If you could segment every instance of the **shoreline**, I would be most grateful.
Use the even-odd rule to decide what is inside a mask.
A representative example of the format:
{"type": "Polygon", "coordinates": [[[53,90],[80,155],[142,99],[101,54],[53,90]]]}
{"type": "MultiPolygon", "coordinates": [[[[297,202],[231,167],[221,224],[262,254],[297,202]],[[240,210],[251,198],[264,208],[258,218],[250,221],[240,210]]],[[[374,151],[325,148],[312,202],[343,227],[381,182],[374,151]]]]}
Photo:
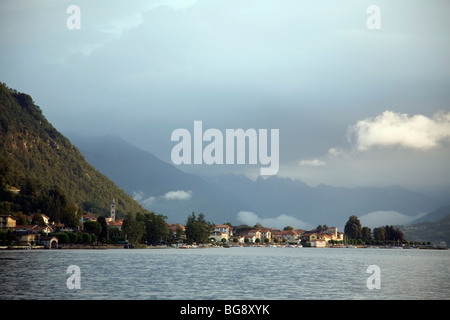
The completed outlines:
{"type": "Polygon", "coordinates": [[[214,248],[221,249],[237,247],[246,248],[288,248],[292,249],[315,248],[321,249],[325,248],[340,249],[392,249],[415,250],[448,250],[448,247],[429,246],[407,247],[383,246],[354,246],[350,247],[340,246],[314,247],[306,247],[308,246],[300,247],[278,246],[270,245],[272,246],[260,245],[247,245],[225,246],[201,245],[192,247],[188,246],[178,247],[163,245],[158,245],[154,246],[150,245],[138,245],[134,248],[125,248],[124,245],[109,244],[101,245],[70,244],[68,245],[61,245],[57,248],[47,248],[43,246],[0,246],[0,251],[7,250],[74,250],[76,249],[93,250],[122,249],[165,249],[199,249],[214,248]]]}

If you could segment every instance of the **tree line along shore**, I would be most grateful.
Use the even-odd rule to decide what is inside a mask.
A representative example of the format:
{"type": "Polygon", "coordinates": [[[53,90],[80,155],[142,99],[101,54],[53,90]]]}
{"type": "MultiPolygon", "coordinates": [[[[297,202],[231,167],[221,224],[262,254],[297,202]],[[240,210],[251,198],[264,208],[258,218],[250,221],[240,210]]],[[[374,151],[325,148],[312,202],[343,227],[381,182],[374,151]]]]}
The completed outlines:
{"type": "Polygon", "coordinates": [[[428,242],[421,242],[409,241],[405,239],[402,231],[394,226],[381,226],[372,230],[367,227],[363,227],[356,216],[350,216],[346,224],[343,232],[339,232],[336,227],[329,227],[325,225],[319,225],[311,230],[295,229],[291,226],[287,226],[281,230],[263,226],[259,223],[253,226],[243,225],[234,226],[230,223],[217,225],[206,220],[205,215],[201,213],[197,216],[193,211],[188,217],[185,224],[177,223],[173,224],[165,222],[167,217],[150,212],[128,215],[124,218],[112,221],[109,217],[90,215],[83,215],[77,227],[67,227],[62,224],[52,223],[46,215],[38,213],[29,217],[25,224],[13,224],[12,220],[24,222],[11,216],[0,216],[2,221],[7,220],[11,222],[9,226],[0,230],[0,249],[28,249],[52,248],[49,238],[53,238],[53,248],[73,249],[153,248],[197,248],[243,246],[262,246],[323,247],[339,248],[344,247],[419,248],[446,248],[446,244],[434,245],[428,242]],[[43,241],[48,241],[46,246],[43,241]]]}

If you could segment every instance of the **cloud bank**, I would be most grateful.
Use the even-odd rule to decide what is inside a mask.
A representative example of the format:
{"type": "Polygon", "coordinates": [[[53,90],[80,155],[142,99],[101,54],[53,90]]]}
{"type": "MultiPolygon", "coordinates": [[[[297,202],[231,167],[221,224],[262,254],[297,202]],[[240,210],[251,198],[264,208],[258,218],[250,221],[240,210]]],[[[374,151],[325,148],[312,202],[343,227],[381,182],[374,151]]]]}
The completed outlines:
{"type": "Polygon", "coordinates": [[[262,224],[265,227],[271,227],[279,229],[282,229],[287,226],[291,226],[297,229],[299,228],[308,230],[312,228],[312,225],[308,223],[296,218],[292,216],[285,215],[283,214],[273,218],[261,218],[256,214],[252,212],[246,211],[240,211],[237,216],[237,220],[247,225],[252,226],[258,223],[262,224]]]}
{"type": "Polygon", "coordinates": [[[187,191],[182,190],[179,190],[175,191],[170,191],[163,195],[162,198],[166,200],[187,200],[191,199],[192,195],[192,191],[191,190],[187,191]]]}
{"type": "Polygon", "coordinates": [[[326,165],[326,162],[318,159],[314,159],[312,160],[300,160],[298,164],[299,166],[310,167],[322,167],[326,165]]]}
{"type": "Polygon", "coordinates": [[[413,217],[408,216],[403,214],[396,211],[377,211],[375,212],[371,212],[361,216],[359,218],[362,226],[366,226],[372,229],[378,227],[388,225],[404,225],[424,215],[423,214],[413,217]]]}

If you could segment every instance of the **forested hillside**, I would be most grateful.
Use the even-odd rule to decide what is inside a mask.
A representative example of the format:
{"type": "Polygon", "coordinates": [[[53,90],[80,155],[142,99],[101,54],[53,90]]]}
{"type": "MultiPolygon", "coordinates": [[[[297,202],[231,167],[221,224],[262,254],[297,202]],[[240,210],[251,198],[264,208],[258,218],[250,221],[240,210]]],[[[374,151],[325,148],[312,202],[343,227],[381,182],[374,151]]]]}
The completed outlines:
{"type": "Polygon", "coordinates": [[[412,241],[426,241],[435,243],[445,242],[448,246],[450,243],[450,214],[448,214],[439,220],[431,222],[422,222],[411,225],[410,226],[402,227],[404,234],[406,238],[412,241]]]}
{"type": "Polygon", "coordinates": [[[76,222],[80,214],[87,212],[91,212],[101,215],[109,213],[109,202],[114,197],[117,204],[117,218],[127,213],[145,212],[145,209],[104,175],[88,163],[75,146],[52,126],[45,118],[40,108],[34,104],[32,98],[28,95],[9,88],[4,83],[0,84],[0,214],[11,214],[20,218],[23,214],[27,215],[37,212],[43,212],[55,221],[64,222],[70,225],[76,222]]]}

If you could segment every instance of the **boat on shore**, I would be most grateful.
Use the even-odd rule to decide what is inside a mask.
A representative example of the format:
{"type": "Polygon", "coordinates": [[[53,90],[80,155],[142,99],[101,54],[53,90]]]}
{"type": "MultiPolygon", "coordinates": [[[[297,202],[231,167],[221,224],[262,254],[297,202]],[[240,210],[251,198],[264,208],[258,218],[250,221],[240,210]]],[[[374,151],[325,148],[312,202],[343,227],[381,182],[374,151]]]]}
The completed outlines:
{"type": "Polygon", "coordinates": [[[191,245],[187,244],[180,244],[176,247],[179,249],[185,249],[198,248],[198,246],[194,244],[191,245]]]}

